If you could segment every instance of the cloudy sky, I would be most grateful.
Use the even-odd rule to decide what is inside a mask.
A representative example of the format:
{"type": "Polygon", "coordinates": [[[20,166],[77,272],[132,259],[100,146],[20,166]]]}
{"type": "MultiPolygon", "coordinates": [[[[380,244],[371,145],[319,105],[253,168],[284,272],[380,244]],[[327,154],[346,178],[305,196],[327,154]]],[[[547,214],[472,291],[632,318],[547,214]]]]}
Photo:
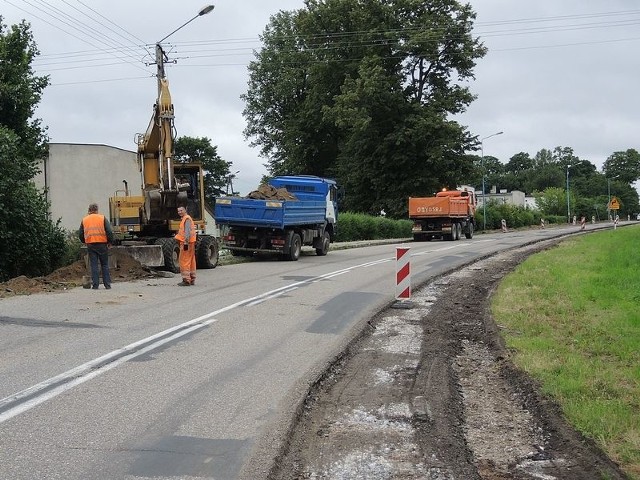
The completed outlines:
{"type": "MultiPolygon", "coordinates": [[[[476,65],[476,79],[469,85],[478,98],[458,120],[482,139],[503,130],[504,134],[483,140],[484,154],[494,156],[506,163],[512,155],[522,151],[534,155],[542,148],[571,147],[576,155],[600,167],[611,153],[639,147],[637,130],[640,99],[637,86],[640,9],[638,0],[470,0],[477,15],[475,32],[490,50],[476,65]]],[[[104,144],[135,151],[134,136],[146,130],[157,94],[152,45],[194,17],[207,0],[173,2],[105,0],[0,0],[0,15],[8,26],[25,18],[30,23],[41,54],[35,64],[37,74],[50,74],[52,84],[46,91],[36,116],[43,119],[52,142],[104,144]]],[[[255,188],[265,169],[256,149],[249,147],[242,134],[245,126],[240,95],[246,91],[248,65],[253,51],[260,48],[259,36],[273,13],[303,7],[303,0],[214,0],[216,10],[187,24],[162,43],[173,61],[167,68],[179,136],[209,137],[224,159],[233,162],[232,171],[239,171],[234,187],[244,195],[255,188]]]]}

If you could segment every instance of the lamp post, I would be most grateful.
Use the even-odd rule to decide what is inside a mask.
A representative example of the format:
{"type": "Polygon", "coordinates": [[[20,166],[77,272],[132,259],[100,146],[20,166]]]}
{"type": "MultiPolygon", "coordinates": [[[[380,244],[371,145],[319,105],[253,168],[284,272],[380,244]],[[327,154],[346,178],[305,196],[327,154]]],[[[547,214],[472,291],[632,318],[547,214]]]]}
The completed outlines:
{"type": "Polygon", "coordinates": [[[608,222],[611,218],[610,208],[611,202],[610,183],[610,178],[607,178],[608,188],[608,195],[607,214],[607,220],[608,222]]]}
{"type": "Polygon", "coordinates": [[[164,67],[164,52],[161,45],[162,42],[178,31],[197,18],[201,16],[205,15],[209,13],[214,9],[214,5],[207,5],[200,10],[197,15],[192,18],[177,28],[157,42],[156,43],[156,59],[157,69],[158,85],[159,93],[161,86],[160,79],[165,78],[164,67]]]}
{"type": "Polygon", "coordinates": [[[233,173],[228,175],[227,178],[226,195],[235,195],[232,182],[233,180],[239,172],[240,171],[237,171],[233,173]]]}
{"type": "Polygon", "coordinates": [[[157,42],[155,46],[155,57],[157,68],[157,85],[158,95],[156,105],[157,110],[156,114],[163,125],[160,128],[160,137],[158,159],[160,167],[160,179],[163,183],[163,177],[166,173],[169,189],[171,189],[173,180],[171,174],[173,167],[171,166],[173,153],[172,147],[167,147],[168,139],[171,135],[174,114],[165,74],[164,64],[165,60],[165,53],[162,48],[161,43],[169,37],[200,16],[206,15],[214,9],[214,5],[207,5],[198,12],[198,14],[177,28],[157,42]]]}
{"type": "Polygon", "coordinates": [[[566,168],[566,178],[567,198],[567,209],[568,221],[569,225],[571,223],[570,208],[570,204],[569,183],[569,169],[572,165],[568,164],[566,168]]]}
{"type": "Polygon", "coordinates": [[[505,133],[502,131],[495,133],[485,137],[481,138],[480,142],[481,150],[481,158],[482,180],[482,189],[483,211],[483,231],[487,230],[486,229],[486,210],[485,187],[485,181],[484,158],[483,143],[486,139],[505,133]]]}
{"type": "Polygon", "coordinates": [[[159,44],[165,40],[170,36],[200,16],[201,16],[205,15],[209,13],[214,9],[214,5],[207,5],[200,10],[198,14],[167,35],[157,42],[157,44],[159,44]]]}

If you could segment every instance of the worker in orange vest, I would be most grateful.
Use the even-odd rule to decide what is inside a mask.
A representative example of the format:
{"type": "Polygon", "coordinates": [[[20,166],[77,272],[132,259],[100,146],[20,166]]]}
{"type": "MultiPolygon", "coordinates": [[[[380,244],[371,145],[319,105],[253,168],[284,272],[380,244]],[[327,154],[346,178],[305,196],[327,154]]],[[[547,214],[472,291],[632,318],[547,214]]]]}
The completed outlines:
{"type": "Polygon", "coordinates": [[[194,285],[196,277],[196,262],[195,257],[196,229],[192,219],[187,213],[185,207],[181,206],[176,210],[181,218],[179,230],[175,237],[179,244],[180,249],[179,258],[179,264],[182,281],[177,285],[182,286],[187,286],[194,285]]]}
{"type": "Polygon", "coordinates": [[[100,277],[99,270],[102,270],[102,278],[105,289],[111,289],[111,280],[108,262],[108,255],[109,249],[113,241],[113,232],[109,221],[105,216],[98,213],[98,205],[95,203],[91,203],[88,208],[88,213],[81,222],[78,234],[80,241],[86,245],[90,262],[92,285],[92,289],[98,289],[100,277]]]}

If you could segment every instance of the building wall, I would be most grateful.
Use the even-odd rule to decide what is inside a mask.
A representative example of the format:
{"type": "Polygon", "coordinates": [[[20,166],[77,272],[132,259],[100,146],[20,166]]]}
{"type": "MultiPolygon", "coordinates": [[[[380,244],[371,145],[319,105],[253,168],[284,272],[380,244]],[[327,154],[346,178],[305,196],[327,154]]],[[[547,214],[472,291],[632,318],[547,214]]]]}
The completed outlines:
{"type": "MultiPolygon", "coordinates": [[[[100,213],[109,216],[109,198],[117,193],[124,194],[124,179],[127,183],[131,195],[139,195],[141,191],[141,179],[135,152],[105,145],[50,143],[49,148],[49,157],[40,164],[41,173],[34,178],[36,185],[47,190],[47,197],[51,205],[51,218],[55,221],[60,219],[62,227],[68,230],[77,230],[82,219],[87,214],[87,208],[90,203],[98,203],[100,213]]],[[[215,234],[215,222],[208,212],[206,216],[208,233],[215,234]]]]}
{"type": "Polygon", "coordinates": [[[492,202],[508,204],[516,206],[525,207],[526,205],[525,197],[525,193],[517,190],[508,193],[504,192],[500,193],[488,193],[483,197],[481,193],[477,195],[478,201],[478,206],[482,206],[484,200],[487,202],[487,205],[492,202]]]}
{"type": "Polygon", "coordinates": [[[60,218],[62,227],[69,230],[77,229],[90,203],[98,203],[100,213],[109,215],[108,199],[115,194],[115,190],[124,190],[123,180],[127,180],[129,189],[133,192],[140,192],[140,174],[138,170],[135,152],[104,145],[50,143],[49,148],[49,157],[42,162],[40,174],[34,179],[37,185],[47,189],[47,197],[51,205],[51,216],[54,221],[60,218]]]}

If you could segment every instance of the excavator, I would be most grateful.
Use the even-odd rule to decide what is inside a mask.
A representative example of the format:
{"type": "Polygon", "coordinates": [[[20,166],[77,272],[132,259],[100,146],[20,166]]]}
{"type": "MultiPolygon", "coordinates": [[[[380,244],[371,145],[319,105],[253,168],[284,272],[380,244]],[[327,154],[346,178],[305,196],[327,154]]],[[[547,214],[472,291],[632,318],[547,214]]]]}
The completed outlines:
{"type": "Polygon", "coordinates": [[[110,220],[117,240],[117,248],[123,248],[145,266],[160,267],[175,273],[179,272],[179,246],[174,237],[179,228],[180,218],[177,213],[177,207],[184,206],[193,220],[197,231],[196,262],[198,269],[216,268],[218,260],[219,247],[216,237],[206,233],[204,185],[203,169],[200,163],[175,162],[174,157],[175,129],[174,124],[174,109],[164,68],[165,53],[158,42],[156,48],[156,63],[158,67],[158,96],[153,108],[153,114],[145,133],[136,135],[138,165],[141,177],[141,195],[132,195],[125,180],[124,189],[116,190],[114,196],[109,199],[110,220]]]}

